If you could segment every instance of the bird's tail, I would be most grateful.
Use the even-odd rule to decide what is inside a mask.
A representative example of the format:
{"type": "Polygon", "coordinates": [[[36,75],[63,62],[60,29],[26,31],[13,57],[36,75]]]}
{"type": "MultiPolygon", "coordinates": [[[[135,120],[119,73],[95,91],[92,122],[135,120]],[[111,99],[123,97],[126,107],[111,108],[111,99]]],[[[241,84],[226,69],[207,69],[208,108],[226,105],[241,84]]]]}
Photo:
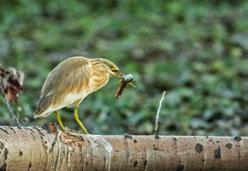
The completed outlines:
{"type": "Polygon", "coordinates": [[[47,109],[48,109],[52,102],[52,98],[53,96],[52,95],[48,96],[42,97],[38,103],[38,104],[34,112],[34,118],[43,117],[44,117],[44,115],[47,109]]]}

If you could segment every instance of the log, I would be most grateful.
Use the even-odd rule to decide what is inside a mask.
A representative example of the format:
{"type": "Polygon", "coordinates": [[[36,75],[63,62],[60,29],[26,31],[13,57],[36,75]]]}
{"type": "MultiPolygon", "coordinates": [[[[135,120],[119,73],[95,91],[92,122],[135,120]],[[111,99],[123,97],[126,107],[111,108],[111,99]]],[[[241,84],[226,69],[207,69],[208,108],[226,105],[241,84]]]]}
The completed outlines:
{"type": "Polygon", "coordinates": [[[87,171],[96,170],[101,171],[106,170],[117,171],[115,170],[126,171],[138,170],[157,171],[163,170],[176,171],[203,171],[212,170],[243,171],[248,170],[248,137],[194,136],[156,136],[150,135],[146,136],[136,135],[83,135],[75,133],[64,133],[56,129],[53,124],[49,128],[22,126],[23,127],[0,126],[0,170],[17,171],[34,171],[56,170],[61,171],[74,170],[72,171],[83,170],[87,171]]]}

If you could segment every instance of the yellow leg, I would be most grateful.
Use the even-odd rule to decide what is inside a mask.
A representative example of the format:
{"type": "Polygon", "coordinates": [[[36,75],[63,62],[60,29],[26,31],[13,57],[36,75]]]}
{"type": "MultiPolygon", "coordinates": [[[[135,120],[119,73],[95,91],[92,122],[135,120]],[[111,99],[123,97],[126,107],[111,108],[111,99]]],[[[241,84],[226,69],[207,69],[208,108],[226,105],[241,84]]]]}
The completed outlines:
{"type": "Polygon", "coordinates": [[[78,105],[76,105],[74,109],[74,118],[77,123],[83,131],[85,133],[83,134],[88,134],[88,132],[86,128],[84,126],[80,120],[78,116],[78,105]]]}
{"type": "Polygon", "coordinates": [[[55,111],[55,116],[59,125],[60,129],[64,132],[65,132],[65,129],[62,122],[58,111],[55,111]]]}

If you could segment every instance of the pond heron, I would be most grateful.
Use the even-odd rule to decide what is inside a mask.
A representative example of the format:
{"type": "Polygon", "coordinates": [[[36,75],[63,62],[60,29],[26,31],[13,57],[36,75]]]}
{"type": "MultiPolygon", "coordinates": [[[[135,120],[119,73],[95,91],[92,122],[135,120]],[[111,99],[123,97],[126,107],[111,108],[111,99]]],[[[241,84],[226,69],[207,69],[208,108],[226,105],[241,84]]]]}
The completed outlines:
{"type": "MultiPolygon", "coordinates": [[[[63,61],[54,68],[48,75],[45,81],[41,91],[41,96],[35,111],[34,114],[34,118],[43,117],[47,117],[50,113],[54,112],[60,128],[63,132],[65,129],[61,120],[58,110],[65,107],[70,106],[74,106],[74,118],[77,124],[78,124],[85,134],[89,134],[87,130],[79,119],[78,114],[78,108],[83,99],[88,95],[98,90],[107,84],[111,76],[123,79],[125,75],[114,63],[109,60],[101,58],[88,58],[80,56],[76,56],[67,59],[63,61]]],[[[133,84],[131,82],[129,79],[129,84],[133,84]]]]}

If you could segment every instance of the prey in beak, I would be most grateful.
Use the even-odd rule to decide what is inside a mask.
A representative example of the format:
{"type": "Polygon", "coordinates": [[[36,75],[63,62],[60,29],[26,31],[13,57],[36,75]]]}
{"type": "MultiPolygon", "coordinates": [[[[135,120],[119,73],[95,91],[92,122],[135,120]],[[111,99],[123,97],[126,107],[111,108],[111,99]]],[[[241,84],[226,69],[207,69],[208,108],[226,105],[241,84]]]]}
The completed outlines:
{"type": "Polygon", "coordinates": [[[135,87],[135,83],[134,78],[132,74],[125,74],[123,71],[119,70],[112,70],[113,75],[121,79],[122,82],[122,80],[130,85],[130,86],[135,87]]]}
{"type": "Polygon", "coordinates": [[[123,90],[125,89],[127,85],[132,85],[130,86],[135,87],[134,82],[134,78],[132,74],[126,74],[123,72],[119,70],[115,70],[114,73],[115,76],[121,79],[120,82],[120,84],[116,92],[116,96],[115,94],[116,99],[118,99],[118,97],[122,95],[123,90]]]}

